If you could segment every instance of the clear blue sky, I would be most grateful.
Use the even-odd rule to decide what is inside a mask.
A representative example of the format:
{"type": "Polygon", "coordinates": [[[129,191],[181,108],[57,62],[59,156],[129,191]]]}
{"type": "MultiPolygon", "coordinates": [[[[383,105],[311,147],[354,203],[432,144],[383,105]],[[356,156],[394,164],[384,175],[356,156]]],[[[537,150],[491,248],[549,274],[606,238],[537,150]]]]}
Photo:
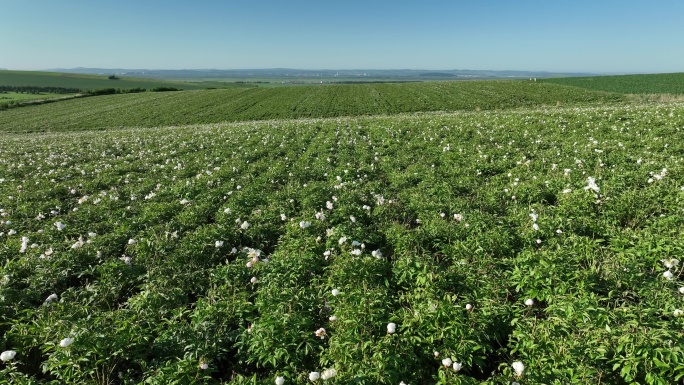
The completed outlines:
{"type": "Polygon", "coordinates": [[[223,69],[283,67],[309,69],[451,69],[538,70],[571,72],[684,72],[684,1],[678,0],[564,0],[442,0],[434,1],[338,0],[264,1],[192,0],[0,0],[0,68],[29,69],[88,67],[153,69],[215,68],[223,69]]]}

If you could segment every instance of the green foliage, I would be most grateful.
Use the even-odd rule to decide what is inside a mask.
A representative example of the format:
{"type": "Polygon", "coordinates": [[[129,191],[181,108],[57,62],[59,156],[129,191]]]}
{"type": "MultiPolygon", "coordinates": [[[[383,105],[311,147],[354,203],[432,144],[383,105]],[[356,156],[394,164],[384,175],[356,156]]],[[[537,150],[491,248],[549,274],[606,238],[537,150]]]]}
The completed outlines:
{"type": "MultiPolygon", "coordinates": [[[[0,379],[15,383],[273,384],[278,375],[288,383],[308,383],[309,373],[335,369],[335,376],[319,384],[459,384],[676,383],[684,377],[684,297],[682,285],[684,174],[684,104],[671,103],[427,114],[374,117],[311,119],[62,133],[0,135],[0,351],[16,350],[16,358],[0,363],[0,379]],[[520,377],[512,366],[517,360],[525,365],[520,377]]],[[[175,99],[180,93],[144,94],[145,100],[175,99]]],[[[429,92],[429,84],[413,89],[429,92]]],[[[273,95],[288,95],[290,88],[273,95]]]]}
{"type": "Polygon", "coordinates": [[[630,75],[608,76],[582,77],[561,78],[547,79],[540,79],[539,82],[558,84],[584,88],[590,90],[612,92],[626,94],[684,94],[684,73],[670,73],[666,74],[650,74],[630,75]]]}

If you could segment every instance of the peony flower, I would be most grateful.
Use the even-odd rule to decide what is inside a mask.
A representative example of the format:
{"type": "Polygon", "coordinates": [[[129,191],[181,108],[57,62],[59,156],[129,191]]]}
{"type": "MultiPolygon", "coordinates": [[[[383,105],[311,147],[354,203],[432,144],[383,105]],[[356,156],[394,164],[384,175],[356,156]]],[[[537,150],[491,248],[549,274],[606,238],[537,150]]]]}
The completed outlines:
{"type": "Polygon", "coordinates": [[[466,304],[465,308],[467,311],[471,311],[473,308],[474,307],[470,304],[466,304]]]}
{"type": "Polygon", "coordinates": [[[452,362],[451,358],[448,357],[441,360],[443,366],[447,368],[452,366],[452,362]]]}
{"type": "Polygon", "coordinates": [[[598,193],[600,190],[596,183],[596,182],[595,178],[591,177],[588,177],[587,180],[587,187],[586,185],[584,189],[587,190],[591,190],[598,193]]]}
{"type": "Polygon", "coordinates": [[[668,270],[663,273],[663,278],[664,276],[667,280],[671,280],[673,279],[673,275],[671,271],[669,270],[668,270]]]}
{"type": "Polygon", "coordinates": [[[185,205],[189,203],[190,203],[190,201],[184,198],[184,200],[183,198],[180,202],[180,204],[185,205]]]}
{"type": "MultiPolygon", "coordinates": [[[[281,213],[280,216],[282,221],[286,221],[287,220],[287,216],[283,213],[281,213]]],[[[281,378],[283,377],[278,377],[281,378]]]]}
{"type": "Polygon", "coordinates": [[[462,368],[462,363],[458,362],[453,362],[453,366],[452,367],[455,372],[459,372],[462,368]]]}
{"type": "Polygon", "coordinates": [[[61,222],[57,222],[53,225],[55,225],[58,231],[61,231],[67,226],[61,222]]]}
{"type": "Polygon", "coordinates": [[[320,373],[318,372],[310,372],[309,375],[309,379],[312,383],[313,382],[317,381],[320,377],[320,373]]]}
{"type": "Polygon", "coordinates": [[[359,249],[353,249],[351,252],[352,255],[357,256],[361,255],[362,253],[363,252],[359,249]]]}
{"type": "Polygon", "coordinates": [[[683,315],[684,315],[684,311],[683,311],[679,309],[675,309],[673,313],[673,314],[675,317],[679,317],[683,315]]]}
{"type": "Polygon", "coordinates": [[[29,238],[27,237],[22,237],[21,241],[22,241],[21,247],[19,252],[21,253],[25,253],[25,252],[28,247],[29,238]]]}
{"type": "Polygon", "coordinates": [[[243,230],[247,230],[249,227],[249,223],[246,221],[244,221],[240,226],[241,229],[243,230]]]}
{"type": "Polygon", "coordinates": [[[300,221],[299,226],[301,227],[299,228],[305,229],[311,226],[311,222],[307,221],[300,221]]]}
{"type": "Polygon", "coordinates": [[[321,375],[321,377],[323,380],[327,380],[336,376],[337,373],[335,368],[330,368],[325,370],[324,371],[321,375]]]}
{"type": "Polygon", "coordinates": [[[257,278],[256,277],[252,277],[250,280],[251,283],[254,284],[257,282],[257,278]]]}
{"type": "Polygon", "coordinates": [[[333,289],[331,292],[333,296],[337,296],[338,295],[342,293],[337,289],[333,289]]]}
{"type": "Polygon", "coordinates": [[[678,259],[674,258],[670,258],[666,259],[662,259],[661,261],[665,266],[665,267],[669,269],[677,266],[680,262],[678,259]]]}
{"type": "Polygon", "coordinates": [[[684,294],[684,286],[682,287],[680,287],[679,290],[680,294],[684,294]]]}
{"type": "Polygon", "coordinates": [[[527,299],[526,299],[524,303],[525,303],[525,305],[530,307],[534,305],[534,300],[530,298],[529,298],[527,299]]]}
{"type": "Polygon", "coordinates": [[[278,385],[284,385],[285,381],[285,380],[282,376],[278,376],[277,378],[276,376],[275,384],[278,385]]]}
{"type": "Polygon", "coordinates": [[[65,348],[69,347],[74,341],[74,339],[72,338],[65,338],[60,341],[60,347],[65,348]]]}
{"type": "Polygon", "coordinates": [[[339,242],[339,246],[340,245],[344,244],[347,240],[347,237],[344,236],[340,238],[338,244],[339,242]]]}
{"type": "Polygon", "coordinates": [[[202,362],[199,367],[201,368],[199,369],[205,370],[209,368],[207,367],[209,367],[207,363],[202,362]]]}
{"type": "Polygon", "coordinates": [[[327,334],[326,330],[324,328],[320,328],[314,332],[316,336],[322,338],[320,339],[324,339],[327,334]]]}
{"type": "Polygon", "coordinates": [[[128,241],[128,245],[134,245],[136,242],[136,240],[134,239],[129,239],[128,241]]]}
{"type": "Polygon", "coordinates": [[[372,256],[377,258],[380,259],[381,259],[383,255],[382,253],[379,249],[377,250],[372,251],[372,256]]]}
{"type": "Polygon", "coordinates": [[[215,246],[216,248],[220,248],[223,247],[224,243],[224,241],[215,241],[215,246]]]}
{"type": "Polygon", "coordinates": [[[326,208],[329,210],[333,210],[333,206],[334,207],[332,202],[328,201],[326,201],[326,208]]]}
{"type": "Polygon", "coordinates": [[[387,333],[390,334],[395,333],[396,329],[396,324],[394,323],[388,323],[387,326],[387,333]]]}
{"type": "Polygon", "coordinates": [[[516,361],[512,363],[512,367],[516,374],[516,376],[521,377],[525,368],[523,363],[520,361],[516,361]]]}
{"type": "Polygon", "coordinates": [[[329,317],[329,321],[333,322],[337,320],[337,317],[334,315],[333,315],[329,317]]]}
{"type": "Polygon", "coordinates": [[[4,362],[7,361],[14,359],[14,358],[16,355],[16,351],[10,350],[6,351],[3,351],[0,355],[0,360],[4,362]]]}
{"type": "Polygon", "coordinates": [[[50,303],[58,300],[58,295],[53,293],[47,297],[45,301],[46,303],[50,303]]]}

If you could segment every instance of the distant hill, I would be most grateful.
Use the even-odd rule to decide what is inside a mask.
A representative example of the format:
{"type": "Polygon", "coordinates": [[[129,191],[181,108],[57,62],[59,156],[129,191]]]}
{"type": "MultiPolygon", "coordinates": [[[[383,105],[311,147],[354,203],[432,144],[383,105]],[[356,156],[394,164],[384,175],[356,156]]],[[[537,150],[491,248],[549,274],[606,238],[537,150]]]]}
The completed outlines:
{"type": "MultiPolygon", "coordinates": [[[[54,71],[73,73],[92,74],[115,74],[130,77],[140,77],[164,79],[228,79],[232,78],[241,79],[281,79],[304,78],[345,78],[411,80],[423,78],[425,74],[438,74],[443,78],[458,79],[534,78],[581,76],[594,75],[590,73],[559,73],[539,71],[504,71],[482,70],[441,70],[437,71],[421,69],[386,69],[382,70],[374,69],[359,69],[337,70],[332,69],[308,70],[285,68],[257,69],[186,69],[182,70],[101,68],[73,68],[69,69],[54,69],[54,71]]],[[[434,75],[430,75],[426,77],[434,78],[434,75]]]]}

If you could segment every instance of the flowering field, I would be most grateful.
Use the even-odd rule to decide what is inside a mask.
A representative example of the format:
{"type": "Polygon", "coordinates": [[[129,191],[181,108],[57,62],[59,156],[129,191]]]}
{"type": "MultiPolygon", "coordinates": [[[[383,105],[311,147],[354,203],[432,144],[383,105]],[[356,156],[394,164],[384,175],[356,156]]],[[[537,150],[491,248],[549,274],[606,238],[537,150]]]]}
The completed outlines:
{"type": "Polygon", "coordinates": [[[276,121],[72,133],[4,134],[0,139],[0,380],[18,383],[118,384],[253,383],[403,384],[674,383],[684,377],[684,279],[680,280],[684,247],[684,104],[617,106],[276,121]]]}
{"type": "Polygon", "coordinates": [[[273,119],[314,118],[390,114],[414,112],[474,110],[491,110],[517,107],[591,105],[624,101],[624,96],[562,85],[523,81],[463,81],[459,82],[426,82],[422,83],[298,86],[274,88],[243,88],[157,93],[144,93],[98,96],[14,109],[0,113],[0,130],[7,132],[31,132],[87,130],[129,127],[151,127],[273,119]]]}

